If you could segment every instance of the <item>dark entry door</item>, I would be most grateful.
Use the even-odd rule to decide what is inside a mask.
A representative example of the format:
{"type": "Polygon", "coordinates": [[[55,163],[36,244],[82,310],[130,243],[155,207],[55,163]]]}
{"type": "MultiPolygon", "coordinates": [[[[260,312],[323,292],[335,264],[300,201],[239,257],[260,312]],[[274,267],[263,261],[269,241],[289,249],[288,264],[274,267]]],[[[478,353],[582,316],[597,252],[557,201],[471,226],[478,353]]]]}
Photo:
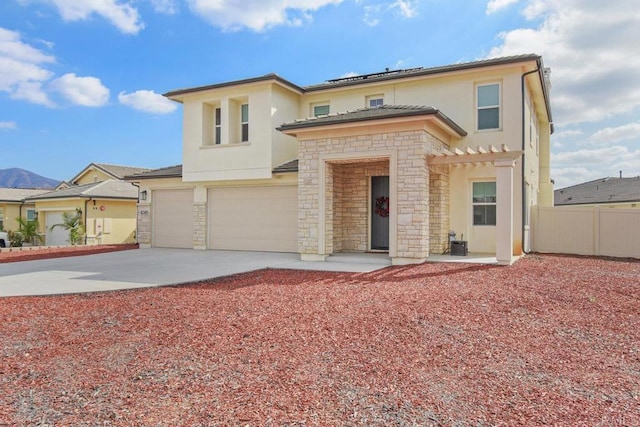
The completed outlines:
{"type": "Polygon", "coordinates": [[[388,250],[389,248],[389,178],[388,176],[375,176],[371,178],[371,250],[388,250]]]}

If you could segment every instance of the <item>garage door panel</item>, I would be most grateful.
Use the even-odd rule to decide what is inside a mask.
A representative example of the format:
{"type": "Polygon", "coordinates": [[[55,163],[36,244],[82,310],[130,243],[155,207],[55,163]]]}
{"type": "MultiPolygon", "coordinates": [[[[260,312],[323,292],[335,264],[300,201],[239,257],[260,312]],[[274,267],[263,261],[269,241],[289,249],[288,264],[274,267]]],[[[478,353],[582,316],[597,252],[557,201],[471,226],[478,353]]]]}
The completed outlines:
{"type": "Polygon", "coordinates": [[[69,231],[60,226],[51,229],[51,227],[57,224],[62,224],[64,220],[62,211],[55,211],[53,212],[47,212],[45,222],[46,227],[45,236],[45,244],[48,246],[62,246],[69,245],[69,231]]]}
{"type": "Polygon", "coordinates": [[[193,248],[193,190],[189,189],[187,190],[158,190],[153,192],[153,246],[158,247],[181,248],[193,248]]]}
{"type": "Polygon", "coordinates": [[[263,187],[211,189],[209,193],[209,246],[214,249],[297,252],[297,187],[290,187],[263,187]]]}

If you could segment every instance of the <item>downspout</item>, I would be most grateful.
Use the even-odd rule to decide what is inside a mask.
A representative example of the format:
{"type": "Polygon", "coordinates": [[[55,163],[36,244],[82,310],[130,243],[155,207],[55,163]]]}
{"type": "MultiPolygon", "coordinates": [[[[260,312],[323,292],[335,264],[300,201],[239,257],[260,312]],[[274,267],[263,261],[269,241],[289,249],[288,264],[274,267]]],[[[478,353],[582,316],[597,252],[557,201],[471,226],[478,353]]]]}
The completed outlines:
{"type": "Polygon", "coordinates": [[[526,208],[527,210],[526,201],[525,165],[526,134],[525,127],[525,78],[529,75],[540,71],[540,66],[538,62],[537,69],[529,71],[521,75],[521,109],[522,141],[521,173],[521,249],[524,254],[530,253],[525,248],[524,242],[525,238],[525,230],[526,208]]]}
{"type": "Polygon", "coordinates": [[[85,234],[84,240],[84,244],[87,245],[88,240],[87,231],[87,227],[88,213],[87,209],[88,207],[88,203],[92,200],[91,196],[89,199],[85,200],[84,213],[84,236],[85,234]]]}

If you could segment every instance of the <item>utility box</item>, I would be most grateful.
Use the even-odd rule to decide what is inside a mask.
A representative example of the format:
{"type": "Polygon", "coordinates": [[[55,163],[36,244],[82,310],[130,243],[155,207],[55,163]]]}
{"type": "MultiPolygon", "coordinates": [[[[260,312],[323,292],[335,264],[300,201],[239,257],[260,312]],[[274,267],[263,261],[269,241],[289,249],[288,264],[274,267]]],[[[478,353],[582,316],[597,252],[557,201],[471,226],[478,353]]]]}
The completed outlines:
{"type": "Polygon", "coordinates": [[[466,241],[458,241],[454,240],[450,242],[451,246],[451,252],[450,250],[451,255],[456,256],[466,256],[468,253],[468,242],[466,241]]]}

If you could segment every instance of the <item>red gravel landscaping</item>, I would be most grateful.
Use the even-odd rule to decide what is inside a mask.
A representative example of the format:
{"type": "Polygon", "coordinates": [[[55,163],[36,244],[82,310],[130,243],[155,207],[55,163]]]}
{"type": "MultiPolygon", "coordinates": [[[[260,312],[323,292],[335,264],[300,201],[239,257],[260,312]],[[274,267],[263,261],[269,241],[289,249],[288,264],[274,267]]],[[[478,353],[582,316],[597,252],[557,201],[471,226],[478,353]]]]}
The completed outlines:
{"type": "Polygon", "coordinates": [[[0,425],[212,426],[217,425],[280,426],[406,426],[560,425],[565,426],[640,426],[640,262],[571,257],[531,255],[510,267],[430,263],[363,274],[265,270],[192,285],[95,294],[0,299],[0,425]]]}
{"type": "Polygon", "coordinates": [[[54,247],[37,247],[25,249],[14,248],[0,252],[0,264],[5,263],[44,259],[65,257],[86,255],[126,250],[137,249],[139,244],[115,244],[113,245],[101,245],[54,247]]]}

